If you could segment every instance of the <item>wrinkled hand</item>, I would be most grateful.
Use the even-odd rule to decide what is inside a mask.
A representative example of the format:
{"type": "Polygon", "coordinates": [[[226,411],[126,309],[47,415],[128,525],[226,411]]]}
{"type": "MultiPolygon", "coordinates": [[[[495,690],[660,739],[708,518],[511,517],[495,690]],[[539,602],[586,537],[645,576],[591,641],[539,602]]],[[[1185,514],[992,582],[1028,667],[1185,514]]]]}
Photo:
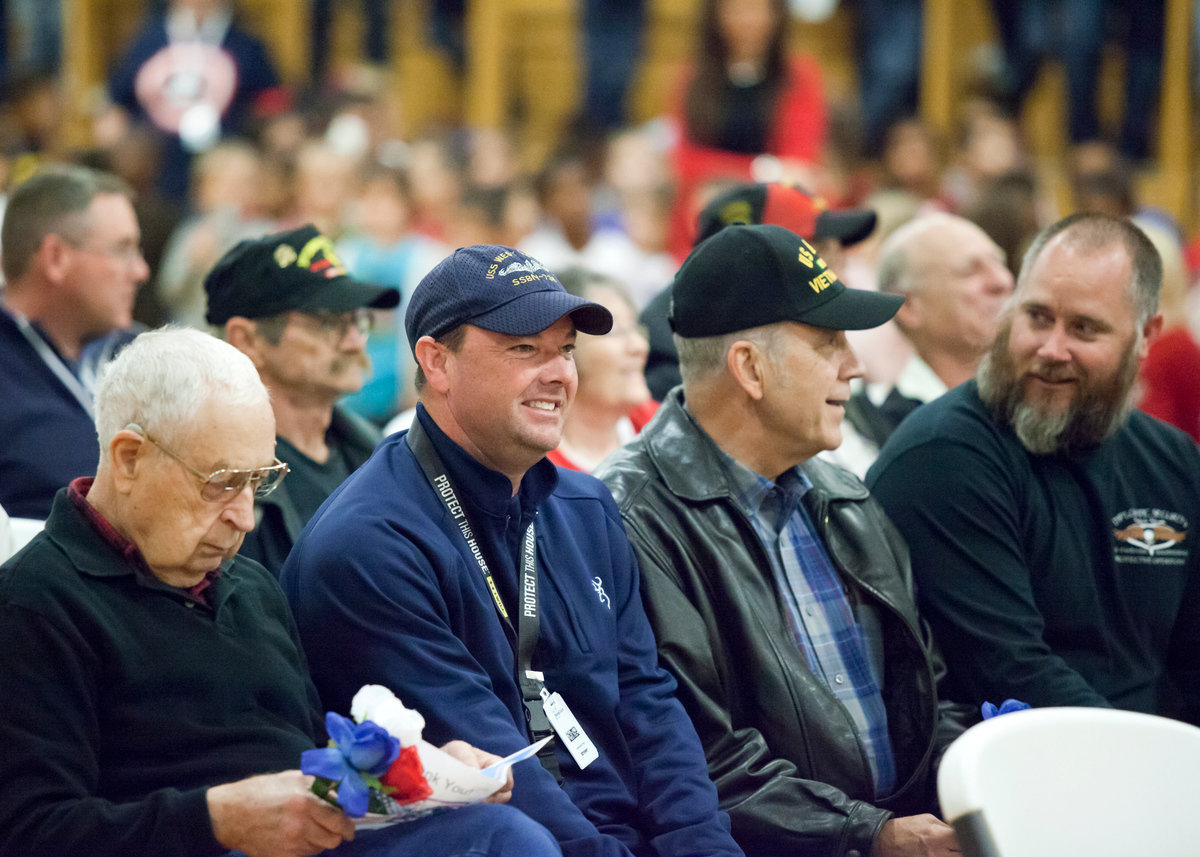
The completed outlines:
{"type": "MultiPolygon", "coordinates": [[[[502,757],[481,750],[461,740],[455,740],[447,743],[441,749],[448,754],[469,766],[477,769],[481,769],[501,761],[502,757]]],[[[486,799],[484,803],[506,803],[511,799],[513,787],[513,774],[511,766],[506,773],[506,784],[486,799]]]]}
{"type": "Polygon", "coordinates": [[[306,857],[337,846],[343,842],[354,838],[354,825],[341,810],[322,800],[310,791],[313,779],[295,770],[281,773],[262,775],[210,788],[207,793],[208,808],[215,838],[226,848],[239,850],[250,857],[306,857]]]}
{"type": "Polygon", "coordinates": [[[941,857],[962,853],[953,829],[929,813],[915,816],[892,818],[884,824],[872,848],[871,857],[941,857]]]}

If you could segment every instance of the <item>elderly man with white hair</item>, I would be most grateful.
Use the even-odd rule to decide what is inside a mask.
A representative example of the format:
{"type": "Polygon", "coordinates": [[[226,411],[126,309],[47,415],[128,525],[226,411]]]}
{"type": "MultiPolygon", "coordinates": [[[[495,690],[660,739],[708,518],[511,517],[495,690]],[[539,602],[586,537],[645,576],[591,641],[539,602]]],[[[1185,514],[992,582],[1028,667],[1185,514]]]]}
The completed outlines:
{"type": "Polygon", "coordinates": [[[345,813],[311,793],[311,779],[296,771],[302,752],[324,742],[320,711],[286,602],[272,574],[236,553],[254,522],[254,500],[276,487],[288,469],[274,457],[275,429],[269,397],[251,361],[231,346],[197,331],[170,328],[141,335],[112,364],[96,392],[96,424],[101,453],[95,477],[78,478],[57,494],[44,531],[0,569],[0,769],[0,855],[217,855],[234,850],[250,857],[309,855],[337,847],[337,855],[556,854],[547,832],[511,808],[481,805],[360,836],[345,813]]]}

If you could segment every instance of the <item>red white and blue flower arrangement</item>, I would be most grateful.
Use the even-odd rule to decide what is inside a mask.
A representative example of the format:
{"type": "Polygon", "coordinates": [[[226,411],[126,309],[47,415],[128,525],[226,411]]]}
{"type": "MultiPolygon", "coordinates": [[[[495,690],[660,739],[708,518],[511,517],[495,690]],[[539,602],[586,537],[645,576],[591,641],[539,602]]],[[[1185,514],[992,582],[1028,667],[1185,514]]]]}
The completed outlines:
{"type": "Polygon", "coordinates": [[[313,792],[339,806],[360,825],[379,825],[411,820],[438,811],[484,801],[506,784],[508,768],[515,762],[533,755],[544,741],[526,748],[484,769],[473,768],[421,739],[425,719],[417,712],[408,708],[385,687],[370,684],[360,689],[351,702],[351,719],[332,712],[326,713],[326,726],[330,739],[328,747],[303,752],[300,771],[314,776],[313,792]]]}

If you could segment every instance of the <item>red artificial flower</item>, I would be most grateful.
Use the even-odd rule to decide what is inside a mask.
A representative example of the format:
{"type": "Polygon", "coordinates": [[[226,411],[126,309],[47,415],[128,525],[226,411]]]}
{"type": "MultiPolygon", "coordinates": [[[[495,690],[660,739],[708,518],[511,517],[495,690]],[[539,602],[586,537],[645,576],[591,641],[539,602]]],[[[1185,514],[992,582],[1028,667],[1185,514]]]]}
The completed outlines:
{"type": "Polygon", "coordinates": [[[414,803],[428,798],[433,792],[424,775],[422,763],[416,745],[410,745],[403,748],[398,756],[380,780],[383,785],[396,789],[388,795],[399,804],[414,803]]]}

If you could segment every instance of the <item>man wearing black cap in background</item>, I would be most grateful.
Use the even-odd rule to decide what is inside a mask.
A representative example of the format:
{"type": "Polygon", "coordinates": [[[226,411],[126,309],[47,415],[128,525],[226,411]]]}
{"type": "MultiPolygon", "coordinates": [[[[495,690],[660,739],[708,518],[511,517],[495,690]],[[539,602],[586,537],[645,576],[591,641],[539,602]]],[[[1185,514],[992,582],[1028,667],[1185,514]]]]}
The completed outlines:
{"type": "Polygon", "coordinates": [[[506,755],[553,731],[557,738],[543,758],[518,762],[512,803],[548,828],[568,855],[667,857],[742,854],[729,836],[696,734],[673,693],[674,682],[658,665],[654,640],[641,603],[636,562],[612,498],[603,485],[587,474],[556,468],[544,455],[559,444],[564,418],[578,387],[573,355],[576,332],[607,334],[613,323],[608,309],[569,294],[537,260],[503,246],[478,245],[457,250],[427,274],[412,295],[404,322],[417,364],[418,411],[410,430],[390,436],[311,521],[282,570],[281,581],[292,606],[317,688],[329,708],[343,710],[362,683],[382,682],[425,716],[427,740],[449,734],[506,755]]]}
{"type": "MultiPolygon", "coordinates": [[[[696,245],[732,224],[772,224],[785,227],[809,241],[828,265],[836,271],[841,269],[844,257],[843,249],[867,238],[876,226],[876,213],[867,209],[829,210],[823,198],[814,197],[795,185],[777,182],[737,185],[716,196],[698,215],[696,245]]],[[[655,400],[662,401],[671,388],[680,384],[679,361],[668,320],[671,290],[669,285],[646,306],[639,320],[647,328],[650,350],[645,370],[647,383],[655,400]]]]}
{"type": "Polygon", "coordinates": [[[876,327],[894,316],[903,298],[847,288],[807,242],[782,227],[733,225],[694,248],[675,278],[672,316],[684,379],[639,436],[595,471],[613,492],[639,559],[646,608],[657,636],[661,661],[679,680],[679,696],[698,730],[723,807],[730,814],[735,838],[748,855],[802,854],[871,857],[950,854],[959,850],[952,829],[934,817],[934,766],[944,747],[961,731],[964,712],[939,702],[936,685],[943,669],[913,602],[909,561],[902,540],[858,479],[815,456],[838,445],[851,381],[863,371],[843,331],[876,327]],[[734,279],[753,288],[731,288],[734,279]]]}
{"type": "Polygon", "coordinates": [[[277,456],[291,467],[288,483],[256,505],[257,524],[244,540],[240,553],[260,562],[277,575],[300,531],[327,496],[369,457],[380,437],[376,428],[336,403],[340,397],[361,390],[370,367],[365,348],[371,324],[370,308],[391,309],[400,302],[397,289],[361,283],[349,277],[336,256],[330,240],[312,226],[240,242],[220,259],[206,279],[209,324],[222,325],[227,341],[250,357],[270,394],[277,428],[277,456]]]}

